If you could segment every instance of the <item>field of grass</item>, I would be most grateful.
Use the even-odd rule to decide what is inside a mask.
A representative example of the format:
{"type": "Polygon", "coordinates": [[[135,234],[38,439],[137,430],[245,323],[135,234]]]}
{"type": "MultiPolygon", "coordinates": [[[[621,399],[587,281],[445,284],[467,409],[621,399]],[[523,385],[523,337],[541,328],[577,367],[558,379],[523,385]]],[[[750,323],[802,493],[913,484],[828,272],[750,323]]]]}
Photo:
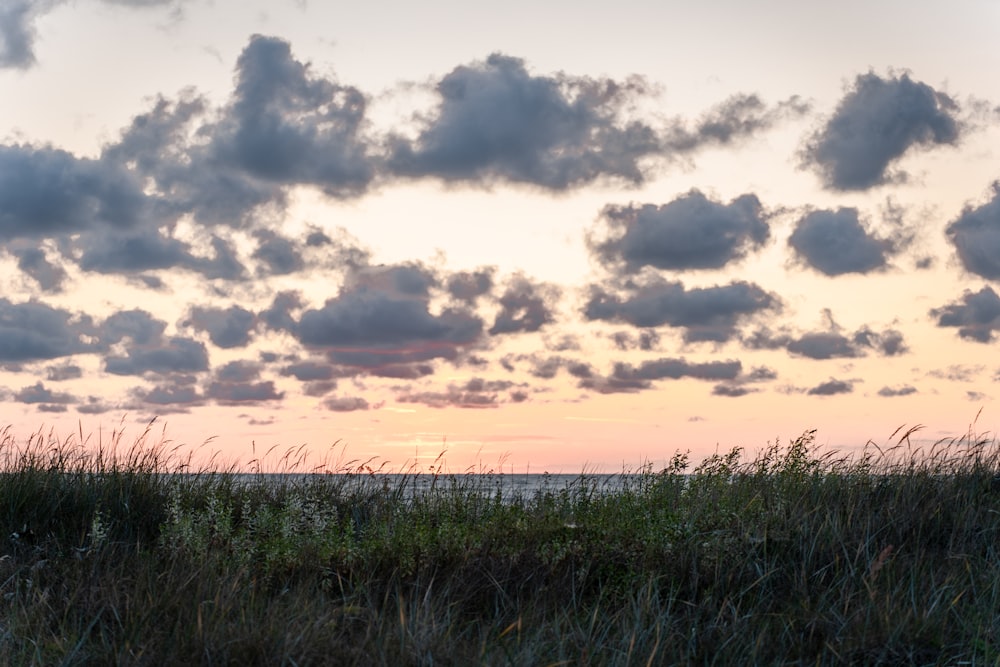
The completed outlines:
{"type": "Polygon", "coordinates": [[[584,476],[569,486],[516,495],[497,493],[494,475],[441,475],[429,493],[407,493],[405,476],[391,483],[364,464],[346,464],[333,475],[304,475],[282,486],[266,476],[191,471],[147,435],[125,448],[117,437],[107,446],[37,434],[21,444],[8,432],[0,434],[0,665],[357,665],[1000,664],[1000,444],[971,435],[917,451],[903,432],[885,452],[873,445],[853,458],[816,451],[811,431],[787,445],[772,444],[751,457],[736,449],[693,466],[679,453],[664,470],[640,469],[609,492],[584,476]]]}

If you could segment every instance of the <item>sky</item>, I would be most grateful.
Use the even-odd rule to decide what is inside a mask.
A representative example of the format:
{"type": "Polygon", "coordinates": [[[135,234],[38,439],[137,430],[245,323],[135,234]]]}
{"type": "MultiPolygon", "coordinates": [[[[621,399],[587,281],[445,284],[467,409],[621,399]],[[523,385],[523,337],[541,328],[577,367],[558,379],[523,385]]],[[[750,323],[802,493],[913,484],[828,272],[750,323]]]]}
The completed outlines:
{"type": "Polygon", "coordinates": [[[995,47],[1000,5],[986,0],[807,3],[785,1],[625,2],[342,2],[237,0],[4,0],[0,5],[0,395],[5,423],[24,437],[41,429],[94,444],[119,429],[136,438],[152,419],[169,441],[241,465],[256,460],[275,467],[291,451],[328,464],[371,460],[395,470],[445,464],[450,471],[613,472],[666,462],[678,450],[697,459],[738,446],[751,453],[816,428],[816,443],[842,452],[889,443],[896,428],[921,425],[915,444],[996,429],[1000,323],[1000,54],[995,47]]]}

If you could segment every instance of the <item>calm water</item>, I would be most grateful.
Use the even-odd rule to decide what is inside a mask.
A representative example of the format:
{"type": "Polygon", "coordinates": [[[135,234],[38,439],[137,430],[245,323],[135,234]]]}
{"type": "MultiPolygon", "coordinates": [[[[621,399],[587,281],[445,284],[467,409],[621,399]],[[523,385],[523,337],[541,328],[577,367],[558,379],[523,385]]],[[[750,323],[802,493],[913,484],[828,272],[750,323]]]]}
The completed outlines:
{"type": "Polygon", "coordinates": [[[470,474],[448,475],[379,473],[373,474],[243,474],[234,473],[234,477],[245,483],[254,483],[262,479],[273,484],[306,484],[314,482],[328,483],[334,488],[344,488],[345,491],[360,487],[394,490],[401,489],[406,496],[433,491],[446,491],[454,487],[494,495],[498,490],[504,498],[531,497],[537,493],[584,490],[600,493],[612,493],[638,486],[642,476],[634,474],[470,474]]]}

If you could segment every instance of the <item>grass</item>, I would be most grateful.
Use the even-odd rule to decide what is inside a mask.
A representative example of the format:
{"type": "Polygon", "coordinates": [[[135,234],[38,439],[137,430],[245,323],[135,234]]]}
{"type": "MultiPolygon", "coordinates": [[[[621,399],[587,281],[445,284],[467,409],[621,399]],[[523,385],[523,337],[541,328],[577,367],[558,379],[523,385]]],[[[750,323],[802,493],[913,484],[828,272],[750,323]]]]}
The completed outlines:
{"type": "MultiPolygon", "coordinates": [[[[817,451],[810,431],[787,445],[772,444],[751,458],[738,449],[709,457],[692,469],[681,453],[663,470],[643,468],[605,489],[584,475],[565,488],[546,488],[531,494],[502,492],[501,475],[438,475],[430,491],[413,494],[407,475],[386,477],[366,463],[342,464],[335,475],[301,475],[284,485],[260,472],[243,477],[207,468],[196,472],[147,432],[125,448],[118,431],[108,446],[37,433],[20,445],[8,430],[0,435],[0,526],[4,534],[0,562],[0,663],[16,665],[336,665],[1000,664],[1000,446],[971,434],[921,450],[912,447],[908,430],[886,451],[871,445],[853,458],[817,451]]],[[[282,460],[294,470],[297,450],[282,460]]]]}

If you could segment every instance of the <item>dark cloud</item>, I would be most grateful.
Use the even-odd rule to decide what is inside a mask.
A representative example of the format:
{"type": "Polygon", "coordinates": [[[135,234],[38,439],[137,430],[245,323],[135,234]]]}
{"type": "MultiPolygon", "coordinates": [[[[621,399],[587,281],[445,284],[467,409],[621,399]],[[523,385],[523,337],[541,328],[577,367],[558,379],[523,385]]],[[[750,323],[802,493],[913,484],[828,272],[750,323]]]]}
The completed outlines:
{"type": "Polygon", "coordinates": [[[244,360],[236,360],[227,363],[215,370],[215,377],[219,382],[236,383],[245,383],[258,379],[262,369],[261,365],[257,362],[244,360]]]}
{"type": "Polygon", "coordinates": [[[734,337],[736,327],[741,321],[764,311],[776,311],[780,309],[780,302],[777,296],[752,283],[738,281],[727,285],[687,289],[681,283],[653,279],[644,284],[628,283],[629,293],[624,298],[606,291],[601,287],[592,285],[584,313],[587,320],[603,320],[628,323],[638,327],[655,327],[663,325],[683,328],[685,342],[707,341],[722,342],[734,337]]]}
{"type": "Polygon", "coordinates": [[[14,304],[6,298],[0,298],[0,363],[48,360],[94,350],[94,345],[84,341],[95,334],[95,330],[90,318],[33,301],[14,304]]]}
{"type": "Polygon", "coordinates": [[[125,311],[120,311],[111,315],[102,322],[100,330],[101,343],[105,346],[115,344],[128,337],[134,344],[147,345],[159,341],[166,327],[166,322],[156,319],[149,312],[139,309],[133,309],[125,311]]]}
{"type": "Polygon", "coordinates": [[[93,415],[106,413],[116,408],[106,402],[103,398],[95,396],[88,396],[85,401],[77,405],[75,409],[79,413],[93,415]]]}
{"type": "Polygon", "coordinates": [[[488,293],[492,290],[495,270],[492,266],[472,271],[462,271],[451,274],[448,278],[446,284],[446,289],[453,298],[463,302],[472,304],[481,296],[488,293]]]}
{"type": "Polygon", "coordinates": [[[41,8],[50,3],[42,3],[35,0],[8,0],[0,9],[0,68],[8,68],[27,69],[36,63],[33,48],[33,43],[36,35],[33,23],[34,18],[41,8]]]}
{"type": "Polygon", "coordinates": [[[733,360],[693,363],[681,358],[662,358],[642,362],[638,367],[621,362],[616,362],[610,375],[605,377],[594,376],[582,378],[579,384],[580,388],[591,389],[603,393],[634,392],[651,388],[653,381],[665,379],[678,379],[686,377],[705,380],[734,380],[739,376],[742,366],[741,361],[733,360]]]}
{"type": "Polygon", "coordinates": [[[151,204],[144,192],[141,181],[134,173],[111,161],[76,157],[61,149],[23,145],[1,145],[0,150],[0,240],[23,238],[40,239],[98,229],[113,228],[119,230],[133,228],[145,221],[151,213],[151,204]]]}
{"type": "Polygon", "coordinates": [[[726,204],[711,200],[696,189],[664,205],[623,206],[609,205],[601,212],[601,220],[609,229],[605,240],[588,239],[591,250],[602,262],[612,265],[623,263],[626,271],[635,272],[646,266],[670,270],[708,269],[720,268],[732,261],[744,257],[749,250],[759,247],[769,239],[770,230],[760,201],[752,194],[743,195],[726,204]]]}
{"type": "Polygon", "coordinates": [[[378,377],[413,380],[433,374],[434,368],[432,365],[424,363],[401,363],[399,364],[388,364],[376,366],[367,371],[372,375],[378,377]]]}
{"type": "Polygon", "coordinates": [[[749,349],[774,349],[785,348],[790,354],[818,360],[837,358],[852,358],[865,356],[868,350],[873,350],[884,356],[896,356],[908,351],[901,332],[894,329],[886,329],[878,333],[865,325],[852,334],[843,334],[832,318],[832,314],[827,310],[825,315],[829,322],[829,329],[825,331],[816,331],[799,334],[775,333],[766,328],[762,328],[743,338],[742,344],[749,349]]]}
{"type": "MultiPolygon", "coordinates": [[[[27,69],[35,64],[34,43],[37,36],[34,23],[40,17],[68,0],[4,0],[4,4],[0,8],[0,69],[5,68],[27,69]]],[[[102,0],[106,4],[140,8],[163,6],[177,6],[184,0],[102,0]]]]}
{"type": "Polygon", "coordinates": [[[220,121],[205,131],[213,136],[209,149],[214,162],[239,170],[261,180],[284,184],[310,184],[318,186],[329,196],[348,197],[362,194],[375,174],[361,131],[367,104],[365,97],[358,89],[315,76],[309,65],[293,58],[289,42],[278,38],[254,35],[238,58],[236,69],[236,90],[220,121]]]}
{"type": "Polygon", "coordinates": [[[74,364],[65,363],[63,364],[50,366],[45,369],[46,373],[46,379],[50,381],[63,381],[81,378],[83,373],[81,367],[74,364]]]}
{"type": "Polygon", "coordinates": [[[239,306],[234,305],[226,309],[196,306],[191,308],[189,316],[182,322],[183,326],[190,326],[197,330],[208,332],[211,342],[221,348],[244,347],[249,344],[256,324],[256,318],[253,313],[239,306]]]}
{"type": "Polygon", "coordinates": [[[473,378],[463,385],[450,384],[446,391],[440,392],[431,391],[415,392],[407,392],[397,397],[398,401],[405,403],[418,403],[435,408],[455,407],[466,408],[497,408],[502,401],[499,396],[499,392],[509,390],[514,384],[507,381],[488,381],[481,378],[473,378]]]}
{"type": "MultiPolygon", "coordinates": [[[[419,285],[403,281],[410,294],[399,293],[400,281],[393,278],[391,282],[395,289],[379,289],[362,286],[344,291],[337,297],[326,301],[323,308],[305,310],[292,330],[301,343],[315,350],[325,351],[331,362],[373,370],[383,366],[428,361],[435,358],[453,359],[465,348],[473,344],[482,336],[483,321],[463,309],[445,308],[438,314],[430,313],[428,296],[420,293],[419,285]]],[[[412,278],[416,273],[383,274],[397,279],[404,275],[412,278]]]]}
{"type": "Polygon", "coordinates": [[[944,369],[936,369],[928,372],[928,375],[940,379],[946,379],[951,381],[964,382],[972,382],[978,375],[982,373],[985,367],[980,365],[975,366],[959,365],[952,365],[944,369]]]}
{"type": "Polygon", "coordinates": [[[296,292],[286,291],[277,293],[270,307],[259,313],[260,320],[269,328],[278,331],[291,331],[297,326],[292,314],[303,307],[301,295],[296,292]]]}
{"type": "Polygon", "coordinates": [[[727,397],[741,397],[750,393],[754,393],[760,390],[751,387],[747,387],[743,385],[723,384],[716,384],[712,390],[712,395],[727,397]]]}
{"type": "Polygon", "coordinates": [[[389,168],[397,174],[414,177],[434,176],[449,181],[465,181],[488,185],[497,181],[525,183],[553,190],[565,190],[606,176],[637,185],[646,179],[639,161],[660,151],[662,145],[655,129],[641,122],[624,118],[628,104],[648,94],[647,85],[637,77],[621,82],[558,74],[550,77],[530,75],[523,60],[495,53],[482,62],[456,68],[440,80],[435,88],[440,102],[431,116],[422,120],[418,138],[412,142],[396,136],[392,141],[389,168]]]}
{"type": "Polygon", "coordinates": [[[813,395],[824,396],[848,393],[853,392],[854,387],[852,381],[843,381],[830,378],[831,379],[807,390],[807,395],[813,395]]]}
{"type": "Polygon", "coordinates": [[[261,230],[255,233],[258,242],[258,246],[251,256],[259,261],[265,266],[258,270],[258,275],[286,275],[303,269],[305,265],[304,259],[295,244],[290,240],[268,230],[261,230]]]}
{"type": "Polygon", "coordinates": [[[337,412],[347,412],[359,410],[368,410],[370,407],[369,403],[363,398],[359,397],[330,397],[323,400],[322,404],[326,409],[337,412]]]}
{"type": "Polygon", "coordinates": [[[664,135],[664,148],[671,152],[687,153],[711,145],[727,146],[766,130],[787,117],[801,116],[809,110],[809,105],[798,97],[793,97],[770,108],[756,95],[740,93],[732,96],[706,113],[697,123],[692,130],[678,122],[664,135]]]}
{"type": "Polygon", "coordinates": [[[43,292],[62,292],[62,287],[68,276],[64,268],[49,261],[44,250],[37,247],[11,248],[9,250],[13,256],[17,257],[19,270],[34,279],[43,292]]]}
{"type": "Polygon", "coordinates": [[[916,388],[908,385],[905,385],[897,388],[886,386],[882,388],[877,392],[879,396],[886,397],[896,397],[909,395],[917,392],[916,388]]]}
{"type": "Polygon", "coordinates": [[[545,325],[555,321],[554,310],[555,304],[561,295],[561,291],[556,286],[533,283],[523,275],[517,275],[512,278],[499,300],[501,307],[489,331],[490,335],[537,331],[545,325]]]}
{"type": "Polygon", "coordinates": [[[879,238],[862,224],[857,208],[840,208],[836,210],[819,210],[809,212],[798,220],[788,242],[803,263],[828,276],[835,276],[850,273],[864,274],[886,267],[888,258],[905,244],[902,238],[879,238]]]}
{"type": "Polygon", "coordinates": [[[992,186],[993,196],[987,203],[975,208],[966,206],[960,216],[948,225],[945,232],[954,245],[965,270],[990,280],[1000,280],[1000,182],[995,182],[992,186]]]}
{"type": "Polygon", "coordinates": [[[660,342],[660,336],[655,329],[646,329],[639,332],[638,336],[633,336],[631,332],[625,331],[615,332],[610,336],[617,349],[623,351],[635,349],[646,351],[650,351],[656,349],[660,342]]]}
{"type": "Polygon", "coordinates": [[[931,310],[930,315],[937,318],[937,327],[958,327],[959,337],[983,343],[992,342],[995,330],[1000,330],[1000,298],[990,286],[985,286],[976,293],[966,290],[959,301],[931,310]]]}
{"type": "Polygon", "coordinates": [[[144,345],[132,343],[127,349],[126,356],[117,356],[105,358],[105,368],[107,372],[118,375],[140,375],[150,372],[164,374],[180,372],[200,372],[208,370],[208,355],[204,344],[193,339],[182,337],[174,337],[161,341],[144,345]]]}
{"type": "Polygon", "coordinates": [[[246,270],[227,241],[215,235],[209,241],[213,255],[206,257],[194,254],[191,244],[163,235],[158,231],[123,234],[88,234],[78,241],[81,253],[78,263],[83,270],[105,274],[136,274],[148,271],[182,268],[202,274],[206,279],[241,280],[247,276],[246,270]]]}
{"type": "Polygon", "coordinates": [[[837,190],[861,190],[906,177],[903,172],[890,173],[890,167],[912,147],[957,143],[961,129],[956,116],[958,107],[951,98],[923,83],[914,81],[906,74],[884,78],[870,72],[858,76],[830,119],[808,141],[803,151],[804,162],[819,170],[826,187],[837,190]]]}
{"type": "Polygon", "coordinates": [[[331,364],[311,361],[305,361],[291,364],[281,369],[280,374],[284,376],[291,376],[302,382],[321,380],[329,380],[334,379],[335,375],[334,368],[331,364]]]}
{"type": "MultiPolygon", "coordinates": [[[[152,389],[140,388],[135,388],[130,392],[131,396],[141,404],[149,404],[157,407],[160,412],[167,406],[196,406],[204,403],[204,397],[197,391],[196,387],[190,385],[173,383],[155,385],[152,389]]],[[[186,411],[184,407],[177,411],[186,411]]]]}
{"type": "Polygon", "coordinates": [[[45,387],[43,383],[40,381],[34,385],[25,387],[13,395],[14,399],[18,402],[29,404],[62,404],[62,405],[75,403],[77,399],[69,393],[61,392],[54,392],[45,387]]]}
{"type": "Polygon", "coordinates": [[[275,386],[273,381],[250,382],[227,382],[218,381],[210,383],[205,392],[205,398],[212,399],[223,405],[232,405],[263,402],[282,399],[285,394],[276,390],[275,386]]]}

